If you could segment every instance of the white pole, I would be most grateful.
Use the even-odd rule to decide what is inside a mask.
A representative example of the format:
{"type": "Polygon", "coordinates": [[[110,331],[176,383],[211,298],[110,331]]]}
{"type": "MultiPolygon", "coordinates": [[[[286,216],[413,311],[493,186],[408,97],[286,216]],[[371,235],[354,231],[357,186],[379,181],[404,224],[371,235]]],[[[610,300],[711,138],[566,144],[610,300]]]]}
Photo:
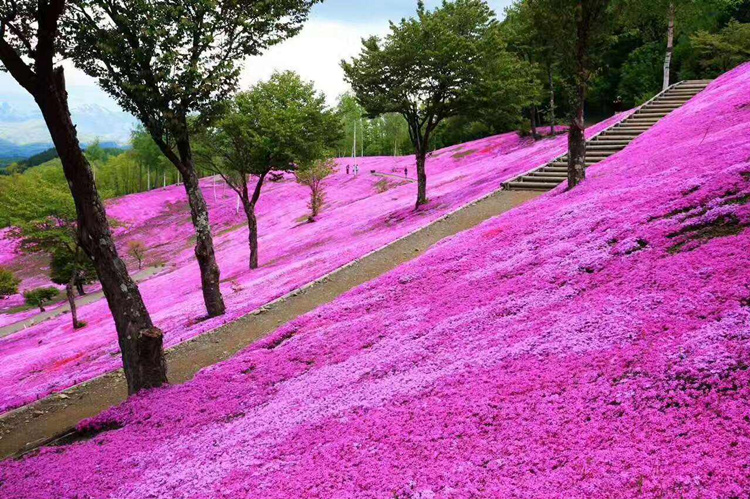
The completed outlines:
{"type": "Polygon", "coordinates": [[[237,195],[236,202],[236,214],[240,213],[239,212],[240,204],[240,199],[239,195],[237,195]]]}

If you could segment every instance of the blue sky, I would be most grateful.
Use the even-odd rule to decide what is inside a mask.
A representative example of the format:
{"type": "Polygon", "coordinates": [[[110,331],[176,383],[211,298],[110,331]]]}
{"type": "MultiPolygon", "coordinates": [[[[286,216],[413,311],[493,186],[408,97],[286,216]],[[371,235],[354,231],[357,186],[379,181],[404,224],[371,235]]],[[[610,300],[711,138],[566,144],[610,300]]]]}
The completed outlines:
{"type": "MultiPolygon", "coordinates": [[[[359,52],[361,38],[374,34],[382,35],[388,30],[388,20],[395,20],[414,15],[417,0],[326,0],[314,7],[310,19],[298,36],[273,48],[263,55],[246,61],[240,85],[243,89],[258,81],[267,78],[276,70],[295,70],[308,80],[314,81],[318,89],[326,93],[329,103],[333,104],[338,96],[347,90],[339,64],[342,59],[349,59],[359,52]]],[[[93,80],[66,64],[66,75],[72,107],[84,104],[96,104],[112,109],[118,107],[105,93],[98,88],[93,80]]],[[[0,101],[7,101],[20,107],[33,106],[33,102],[7,74],[0,72],[0,101]]],[[[503,10],[513,0],[488,0],[501,19],[503,10]]],[[[426,0],[427,8],[435,8],[442,0],[426,0]]]]}

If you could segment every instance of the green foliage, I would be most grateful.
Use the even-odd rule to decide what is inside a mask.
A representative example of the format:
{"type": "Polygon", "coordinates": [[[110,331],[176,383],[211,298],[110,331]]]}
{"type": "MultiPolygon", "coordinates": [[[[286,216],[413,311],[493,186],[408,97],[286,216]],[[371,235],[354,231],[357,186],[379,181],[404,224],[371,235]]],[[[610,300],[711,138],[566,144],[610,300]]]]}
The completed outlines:
{"type": "Polygon", "coordinates": [[[728,71],[750,59],[750,23],[743,24],[733,20],[718,33],[712,34],[706,31],[700,31],[691,38],[691,43],[698,63],[707,75],[714,77],[724,72],[728,71]]]}
{"type": "Polygon", "coordinates": [[[295,72],[275,73],[268,81],[259,83],[246,92],[237,95],[228,112],[201,136],[196,146],[196,153],[203,165],[222,175],[234,189],[241,188],[243,179],[250,175],[262,176],[274,171],[294,171],[298,165],[303,165],[324,157],[340,138],[340,128],[337,116],[325,106],[325,96],[316,92],[312,83],[304,82],[295,72]]]}
{"type": "Polygon", "coordinates": [[[66,284],[76,272],[76,282],[81,285],[95,280],[96,276],[92,263],[84,254],[79,243],[77,232],[77,217],[75,207],[58,160],[54,160],[50,164],[30,169],[24,174],[0,178],[0,205],[5,208],[0,216],[0,224],[4,227],[11,227],[11,236],[20,239],[22,251],[47,253],[51,258],[51,279],[58,284],[66,284]]]}
{"type": "Polygon", "coordinates": [[[71,17],[66,26],[69,37],[77,42],[69,53],[81,69],[98,80],[103,89],[113,96],[124,109],[134,114],[145,126],[163,150],[168,150],[170,140],[187,136],[187,117],[193,113],[212,118],[220,109],[223,101],[234,91],[241,69],[240,62],[297,33],[312,7],[319,0],[283,0],[256,2],[237,2],[205,0],[186,0],[181,2],[126,0],[114,2],[107,0],[83,0],[71,4],[71,17]]]}
{"type": "Polygon", "coordinates": [[[25,174],[0,177],[0,206],[4,207],[0,214],[0,227],[14,226],[33,233],[36,225],[68,225],[76,220],[75,208],[64,176],[58,160],[54,160],[48,164],[28,170],[25,174]]]}
{"type": "Polygon", "coordinates": [[[59,295],[58,289],[53,287],[46,287],[42,288],[27,291],[23,293],[24,298],[27,305],[37,307],[43,312],[45,311],[44,305],[50,302],[59,295]]]}
{"type": "Polygon", "coordinates": [[[341,120],[343,135],[337,146],[337,152],[339,156],[348,156],[353,154],[354,136],[356,130],[357,156],[377,156],[400,155],[404,153],[409,141],[408,126],[403,116],[397,113],[388,113],[369,119],[365,110],[357,101],[355,96],[349,92],[340,96],[336,110],[341,120]]]}
{"type": "Polygon", "coordinates": [[[629,107],[642,104],[661,91],[663,74],[664,47],[659,44],[651,43],[640,46],[630,53],[622,67],[618,89],[618,94],[629,107]]]}
{"type": "Polygon", "coordinates": [[[7,297],[18,293],[18,285],[20,284],[21,280],[14,275],[14,273],[7,269],[0,266],[0,300],[7,297]]]}
{"type": "Polygon", "coordinates": [[[497,49],[497,26],[492,12],[485,2],[477,0],[457,0],[445,3],[433,11],[427,11],[420,5],[416,17],[402,20],[399,24],[391,24],[391,32],[382,40],[374,36],[363,41],[363,47],[359,56],[350,62],[342,61],[342,66],[358,100],[370,116],[388,113],[401,113],[408,123],[412,141],[416,147],[427,147],[421,144],[443,119],[459,114],[473,106],[473,92],[482,79],[484,70],[497,49]]]}
{"type": "Polygon", "coordinates": [[[80,249],[76,248],[75,252],[63,250],[57,250],[52,254],[50,264],[50,280],[56,284],[65,285],[72,283],[80,286],[96,281],[97,275],[93,263],[80,249]]]}
{"type": "Polygon", "coordinates": [[[441,6],[431,11],[426,10],[423,2],[419,2],[416,16],[391,25],[389,34],[382,40],[377,37],[365,38],[360,54],[350,62],[342,61],[342,68],[360,103],[371,117],[388,113],[400,113],[406,120],[411,141],[416,153],[418,186],[417,207],[427,202],[424,163],[435,130],[446,119],[463,114],[467,115],[487,104],[488,91],[500,92],[503,84],[495,62],[509,59],[501,54],[503,50],[494,13],[483,0],[456,0],[451,2],[444,1],[441,6]]]}
{"type": "Polygon", "coordinates": [[[150,134],[141,125],[133,131],[131,138],[131,143],[132,147],[130,155],[137,165],[139,173],[139,191],[143,191],[166,183],[171,184],[177,181],[177,174],[170,167],[169,161],[154,141],[150,134]]]}

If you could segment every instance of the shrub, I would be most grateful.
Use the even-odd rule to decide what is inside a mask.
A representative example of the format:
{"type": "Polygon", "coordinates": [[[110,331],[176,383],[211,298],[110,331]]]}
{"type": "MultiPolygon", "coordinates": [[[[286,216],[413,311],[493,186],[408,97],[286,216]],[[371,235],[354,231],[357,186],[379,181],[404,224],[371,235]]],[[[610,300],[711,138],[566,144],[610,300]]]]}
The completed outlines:
{"type": "Polygon", "coordinates": [[[142,241],[130,241],[128,244],[128,254],[138,262],[138,269],[140,270],[142,267],[143,261],[145,258],[147,249],[145,245],[142,241]]]}
{"type": "Polygon", "coordinates": [[[10,270],[0,267],[0,299],[3,299],[7,297],[18,293],[18,284],[20,283],[20,279],[15,276],[10,270]]]}
{"type": "Polygon", "coordinates": [[[27,305],[38,307],[42,313],[45,311],[44,305],[51,301],[53,299],[58,296],[59,292],[57,288],[51,287],[46,287],[27,291],[23,293],[24,298],[27,305]]]}

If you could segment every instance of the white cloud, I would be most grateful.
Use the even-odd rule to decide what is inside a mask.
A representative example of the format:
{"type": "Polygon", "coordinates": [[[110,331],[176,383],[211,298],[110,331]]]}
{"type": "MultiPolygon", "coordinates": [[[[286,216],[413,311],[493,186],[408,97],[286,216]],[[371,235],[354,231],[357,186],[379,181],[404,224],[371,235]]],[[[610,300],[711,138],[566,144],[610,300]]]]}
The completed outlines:
{"type": "Polygon", "coordinates": [[[349,59],[359,53],[361,46],[361,38],[373,35],[384,35],[388,28],[387,22],[370,25],[360,25],[344,24],[339,22],[313,19],[307,23],[299,35],[272,48],[264,54],[247,60],[241,79],[240,89],[245,89],[256,82],[268,79],[274,71],[293,70],[300,74],[303,79],[313,81],[317,89],[325,93],[330,104],[334,103],[339,95],[348,90],[340,64],[341,59],[349,59]]]}

